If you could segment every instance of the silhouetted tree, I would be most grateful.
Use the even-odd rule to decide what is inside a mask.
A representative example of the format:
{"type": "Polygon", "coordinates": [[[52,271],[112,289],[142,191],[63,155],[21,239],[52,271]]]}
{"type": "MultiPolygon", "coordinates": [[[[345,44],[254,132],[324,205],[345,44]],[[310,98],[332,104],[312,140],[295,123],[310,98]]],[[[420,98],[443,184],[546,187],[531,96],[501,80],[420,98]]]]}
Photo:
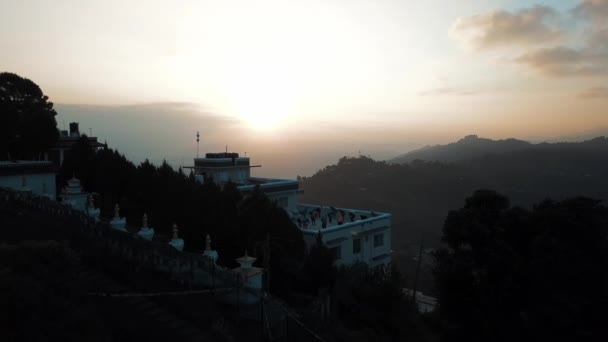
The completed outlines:
{"type": "Polygon", "coordinates": [[[436,252],[437,265],[435,271],[439,291],[440,311],[443,323],[443,340],[504,341],[537,339],[550,340],[590,340],[607,334],[606,326],[598,319],[608,302],[608,210],[595,200],[578,198],[558,202],[546,201],[534,207],[532,211],[509,207],[508,198],[491,191],[477,191],[467,200],[463,208],[449,213],[445,222],[443,239],[447,247],[436,252]]]}
{"type": "Polygon", "coordinates": [[[0,160],[11,159],[31,159],[39,157],[44,152],[58,139],[58,134],[55,117],[56,113],[52,104],[37,85],[32,81],[12,73],[4,72],[0,74],[0,160]]]}
{"type": "Polygon", "coordinates": [[[314,295],[318,294],[320,290],[325,289],[329,290],[334,284],[336,273],[336,268],[333,266],[335,259],[329,250],[322,241],[321,231],[319,232],[316,238],[316,242],[309,248],[302,271],[302,276],[303,292],[307,292],[314,295]]]}

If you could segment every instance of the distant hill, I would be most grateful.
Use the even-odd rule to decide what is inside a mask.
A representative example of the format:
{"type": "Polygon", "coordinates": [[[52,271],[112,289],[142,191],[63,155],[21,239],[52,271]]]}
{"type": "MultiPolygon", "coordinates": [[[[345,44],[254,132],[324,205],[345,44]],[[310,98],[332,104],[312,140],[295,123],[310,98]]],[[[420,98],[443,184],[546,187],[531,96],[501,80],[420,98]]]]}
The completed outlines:
{"type": "MultiPolygon", "coordinates": [[[[417,256],[417,248],[424,233],[424,248],[439,247],[442,227],[448,211],[462,207],[465,199],[479,189],[492,189],[506,195],[515,206],[529,207],[548,198],[557,200],[569,197],[584,196],[608,201],[608,139],[602,137],[575,143],[552,143],[530,144],[513,139],[503,140],[509,146],[520,145],[524,148],[481,154],[479,146],[491,140],[470,137],[453,144],[443,146],[458,146],[462,160],[446,162],[417,160],[401,164],[373,160],[367,157],[341,158],[337,164],[328,166],[313,175],[302,180],[301,185],[304,192],[300,197],[301,202],[388,212],[392,214],[392,249],[396,251],[393,259],[411,280],[415,276],[411,271],[416,268],[413,258],[417,256]],[[476,157],[467,159],[463,156],[474,156],[473,149],[477,153],[476,157]],[[469,152],[464,146],[473,146],[469,152]]],[[[433,283],[430,274],[425,274],[424,288],[433,283]]]]}
{"type": "Polygon", "coordinates": [[[424,232],[430,245],[436,244],[446,215],[449,210],[461,207],[465,198],[480,188],[492,189],[507,195],[515,205],[528,206],[548,198],[561,199],[580,195],[608,201],[608,139],[603,137],[581,142],[548,143],[532,144],[512,139],[496,141],[474,137],[468,137],[456,143],[442,146],[434,151],[458,151],[460,158],[449,158],[450,162],[424,161],[417,157],[413,162],[399,164],[382,161],[375,161],[367,157],[351,158],[342,157],[337,164],[328,166],[302,181],[303,192],[301,201],[390,212],[393,216],[393,241],[395,249],[413,242],[424,232]],[[482,145],[500,146],[491,153],[480,153],[482,145]]]}
{"type": "Polygon", "coordinates": [[[495,140],[480,138],[476,135],[469,135],[454,143],[443,145],[426,146],[422,148],[409,152],[389,160],[389,162],[402,164],[411,162],[415,160],[450,162],[466,160],[491,154],[497,154],[524,149],[533,146],[528,142],[515,139],[495,140]]]}

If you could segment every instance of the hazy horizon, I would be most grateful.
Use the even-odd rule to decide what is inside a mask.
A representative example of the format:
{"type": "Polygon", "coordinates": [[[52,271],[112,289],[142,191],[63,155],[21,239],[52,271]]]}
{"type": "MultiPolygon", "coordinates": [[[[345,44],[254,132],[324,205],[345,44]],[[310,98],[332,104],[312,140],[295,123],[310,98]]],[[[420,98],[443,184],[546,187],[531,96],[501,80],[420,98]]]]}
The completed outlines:
{"type": "Polygon", "coordinates": [[[259,175],[289,177],[308,175],[343,156],[363,154],[383,160],[425,145],[449,143],[470,134],[496,139],[512,137],[532,141],[586,138],[608,130],[608,0],[490,0],[406,2],[393,0],[225,1],[61,1],[34,0],[4,3],[0,12],[0,69],[34,80],[56,105],[58,126],[77,120],[85,134],[91,126],[95,134],[137,162],[146,158],[158,162],[164,158],[174,165],[188,164],[196,153],[195,133],[201,131],[201,152],[230,150],[250,155],[262,168],[255,171],[259,175]]]}
{"type": "MultiPolygon", "coordinates": [[[[158,165],[164,160],[176,167],[182,165],[191,166],[196,155],[196,132],[200,131],[199,154],[224,151],[227,145],[229,150],[252,158],[252,163],[263,167],[252,169],[255,176],[294,178],[298,175],[308,176],[328,165],[335,164],[341,156],[365,155],[380,160],[389,159],[427,145],[445,144],[457,141],[467,135],[474,134],[484,138],[497,139],[515,138],[532,142],[581,141],[608,134],[608,128],[577,132],[565,135],[540,137],[511,135],[493,136],[480,131],[470,130],[455,131],[447,134],[441,132],[410,130],[408,134],[390,136],[396,131],[372,129],[368,131],[355,127],[334,125],[320,128],[324,135],[313,135],[310,129],[302,129],[295,134],[291,131],[289,135],[276,132],[270,137],[266,134],[264,139],[259,139],[255,132],[248,131],[246,124],[234,119],[227,119],[187,103],[158,103],[120,106],[66,105],[56,104],[58,128],[68,127],[69,122],[79,122],[80,132],[89,135],[89,127],[100,142],[107,141],[110,147],[118,150],[137,164],[147,159],[158,165]],[[353,139],[339,139],[331,133],[334,129],[353,132],[353,139]],[[376,142],[371,138],[377,134],[383,135],[384,140],[376,142]],[[144,126],[143,120],[149,120],[144,126]]],[[[408,132],[404,129],[397,132],[408,132]]]]}

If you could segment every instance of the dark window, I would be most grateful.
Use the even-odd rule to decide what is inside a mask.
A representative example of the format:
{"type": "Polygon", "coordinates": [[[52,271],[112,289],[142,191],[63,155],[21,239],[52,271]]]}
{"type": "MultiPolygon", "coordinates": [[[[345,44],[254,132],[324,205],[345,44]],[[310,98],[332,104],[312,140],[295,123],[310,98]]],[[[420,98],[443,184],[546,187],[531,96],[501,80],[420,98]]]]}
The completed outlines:
{"type": "Polygon", "coordinates": [[[375,235],[374,236],[374,247],[376,247],[383,246],[384,242],[383,237],[383,233],[375,235]]]}
{"type": "Polygon", "coordinates": [[[358,238],[353,240],[353,254],[359,254],[361,251],[361,240],[358,238]]]}

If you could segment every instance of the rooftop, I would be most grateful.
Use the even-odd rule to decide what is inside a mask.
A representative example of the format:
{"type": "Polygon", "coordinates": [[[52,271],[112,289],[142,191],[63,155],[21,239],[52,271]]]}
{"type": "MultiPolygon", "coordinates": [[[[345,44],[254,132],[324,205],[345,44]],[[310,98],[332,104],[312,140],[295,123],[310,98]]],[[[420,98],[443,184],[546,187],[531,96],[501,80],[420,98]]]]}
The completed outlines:
{"type": "Polygon", "coordinates": [[[341,208],[337,208],[330,206],[317,206],[313,205],[299,204],[294,212],[290,213],[292,220],[298,227],[304,231],[316,232],[320,230],[325,231],[349,228],[363,224],[370,223],[383,219],[387,219],[392,216],[387,213],[365,210],[341,208]]]}
{"type": "Polygon", "coordinates": [[[44,173],[53,173],[53,166],[52,162],[48,161],[17,160],[19,161],[0,161],[0,175],[8,176],[9,175],[23,174],[44,173]]]}

